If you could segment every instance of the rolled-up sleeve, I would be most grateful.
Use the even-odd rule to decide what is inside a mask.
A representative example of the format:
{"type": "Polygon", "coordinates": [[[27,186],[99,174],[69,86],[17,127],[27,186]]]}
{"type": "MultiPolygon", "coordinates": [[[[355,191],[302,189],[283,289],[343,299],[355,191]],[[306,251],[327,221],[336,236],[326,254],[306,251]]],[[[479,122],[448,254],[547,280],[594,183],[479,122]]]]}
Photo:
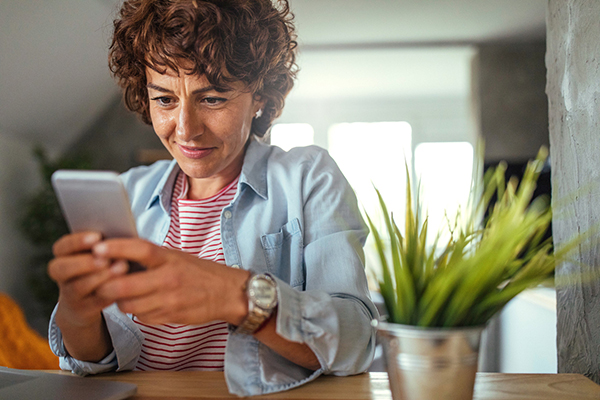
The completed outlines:
{"type": "Polygon", "coordinates": [[[315,354],[321,365],[321,373],[340,375],[351,375],[365,371],[369,366],[373,357],[374,345],[373,330],[369,322],[375,317],[365,303],[344,293],[337,293],[329,294],[319,291],[310,291],[300,292],[279,281],[279,310],[277,316],[277,333],[288,340],[306,344],[315,354]]]}
{"type": "Polygon", "coordinates": [[[120,311],[117,306],[113,304],[102,311],[113,346],[113,351],[102,360],[98,362],[89,362],[78,360],[69,355],[65,348],[63,341],[61,332],[55,321],[56,307],[52,314],[49,327],[49,341],[51,349],[60,359],[60,367],[64,370],[69,370],[78,375],[82,376],[112,371],[132,370],[136,365],[140,353],[143,336],[130,317],[120,311]]]}

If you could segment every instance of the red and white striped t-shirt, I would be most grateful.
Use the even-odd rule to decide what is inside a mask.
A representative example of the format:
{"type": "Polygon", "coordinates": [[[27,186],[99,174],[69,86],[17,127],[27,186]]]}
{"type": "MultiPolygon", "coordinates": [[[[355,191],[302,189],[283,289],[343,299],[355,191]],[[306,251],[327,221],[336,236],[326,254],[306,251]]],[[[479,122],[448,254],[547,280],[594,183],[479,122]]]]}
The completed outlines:
{"type": "MultiPolygon", "coordinates": [[[[134,320],[145,337],[135,370],[184,370],[223,371],[225,348],[228,335],[228,327],[224,321],[216,321],[203,325],[187,325],[175,324],[153,325],[144,324],[134,316],[134,320]]],[[[171,224],[163,246],[169,248],[181,250],[216,262],[225,263],[220,233],[220,215],[223,208],[232,202],[237,190],[238,177],[213,197],[200,200],[186,200],[188,185],[187,175],[180,171],[174,187],[171,206],[171,224]]]]}

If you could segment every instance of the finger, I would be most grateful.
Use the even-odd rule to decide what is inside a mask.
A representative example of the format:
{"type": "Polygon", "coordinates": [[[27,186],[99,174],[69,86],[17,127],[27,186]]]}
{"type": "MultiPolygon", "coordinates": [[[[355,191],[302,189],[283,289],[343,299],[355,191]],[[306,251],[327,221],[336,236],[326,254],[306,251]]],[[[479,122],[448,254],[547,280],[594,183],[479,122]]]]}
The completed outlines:
{"type": "Polygon", "coordinates": [[[159,270],[150,270],[132,274],[128,274],[109,281],[104,284],[96,291],[98,295],[108,300],[117,301],[142,297],[150,295],[172,286],[159,270]]]}
{"type": "Polygon", "coordinates": [[[116,303],[122,312],[127,313],[134,314],[141,322],[149,324],[173,323],[188,324],[201,324],[210,321],[210,319],[203,320],[199,319],[196,312],[196,308],[192,309],[190,314],[190,309],[178,309],[170,305],[169,301],[162,296],[153,294],[149,296],[139,298],[123,300],[116,303]]]}
{"type": "Polygon", "coordinates": [[[135,238],[137,239],[112,239],[103,241],[94,245],[92,249],[93,254],[99,257],[111,259],[124,259],[137,262],[150,269],[158,267],[162,265],[168,260],[169,254],[168,250],[144,240],[135,238]]]}
{"type": "MultiPolygon", "coordinates": [[[[161,309],[157,309],[155,310],[151,310],[147,312],[139,313],[135,313],[135,315],[139,321],[145,324],[163,324],[174,323],[181,324],[188,323],[187,321],[179,319],[180,318],[172,313],[168,313],[161,309]]],[[[122,308],[121,304],[118,303],[119,308],[124,312],[122,308]]]]}
{"type": "Polygon", "coordinates": [[[53,246],[53,253],[55,257],[59,257],[85,251],[91,249],[93,245],[101,241],[102,237],[100,233],[96,232],[80,232],[78,233],[68,234],[61,237],[53,246]]]}
{"type": "Polygon", "coordinates": [[[125,261],[120,261],[110,266],[112,267],[97,272],[86,275],[78,279],[76,279],[67,284],[68,290],[72,296],[80,298],[86,297],[92,295],[96,290],[101,285],[116,276],[124,274],[127,272],[127,265],[125,261]]]}
{"type": "Polygon", "coordinates": [[[55,281],[59,283],[65,282],[82,276],[100,271],[109,267],[109,261],[106,259],[95,257],[88,253],[89,254],[78,254],[66,257],[55,258],[48,263],[48,275],[55,281]]]}
{"type": "Polygon", "coordinates": [[[120,310],[125,313],[133,314],[137,316],[145,315],[154,314],[158,313],[161,308],[164,307],[164,302],[160,301],[159,296],[147,295],[149,296],[143,296],[118,300],[116,302],[120,310]]]}

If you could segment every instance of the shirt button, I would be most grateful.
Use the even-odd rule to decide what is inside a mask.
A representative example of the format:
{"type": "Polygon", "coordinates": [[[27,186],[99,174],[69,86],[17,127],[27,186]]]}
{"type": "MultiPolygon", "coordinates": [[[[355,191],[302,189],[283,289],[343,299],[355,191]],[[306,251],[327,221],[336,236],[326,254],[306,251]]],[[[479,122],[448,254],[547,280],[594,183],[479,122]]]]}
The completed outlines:
{"type": "Polygon", "coordinates": [[[228,210],[224,212],[224,216],[226,219],[230,219],[232,217],[232,213],[228,210]]]}
{"type": "Polygon", "coordinates": [[[233,268],[238,269],[241,267],[237,264],[234,264],[230,266],[233,268]]]}

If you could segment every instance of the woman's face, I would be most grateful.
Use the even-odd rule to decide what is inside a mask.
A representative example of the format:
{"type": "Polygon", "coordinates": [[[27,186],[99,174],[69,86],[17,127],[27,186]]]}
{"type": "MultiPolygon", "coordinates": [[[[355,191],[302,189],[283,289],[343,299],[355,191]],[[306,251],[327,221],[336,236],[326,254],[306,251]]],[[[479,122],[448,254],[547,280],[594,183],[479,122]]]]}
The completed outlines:
{"type": "Polygon", "coordinates": [[[225,91],[210,84],[204,76],[188,75],[182,70],[179,77],[172,69],[163,74],[147,68],[146,72],[150,109],[150,115],[155,132],[182,169],[190,179],[190,196],[198,198],[208,197],[216,193],[234,179],[241,171],[246,143],[250,134],[253,117],[262,106],[261,102],[254,99],[252,93],[246,91],[243,83],[239,82],[230,85],[225,91]]]}

